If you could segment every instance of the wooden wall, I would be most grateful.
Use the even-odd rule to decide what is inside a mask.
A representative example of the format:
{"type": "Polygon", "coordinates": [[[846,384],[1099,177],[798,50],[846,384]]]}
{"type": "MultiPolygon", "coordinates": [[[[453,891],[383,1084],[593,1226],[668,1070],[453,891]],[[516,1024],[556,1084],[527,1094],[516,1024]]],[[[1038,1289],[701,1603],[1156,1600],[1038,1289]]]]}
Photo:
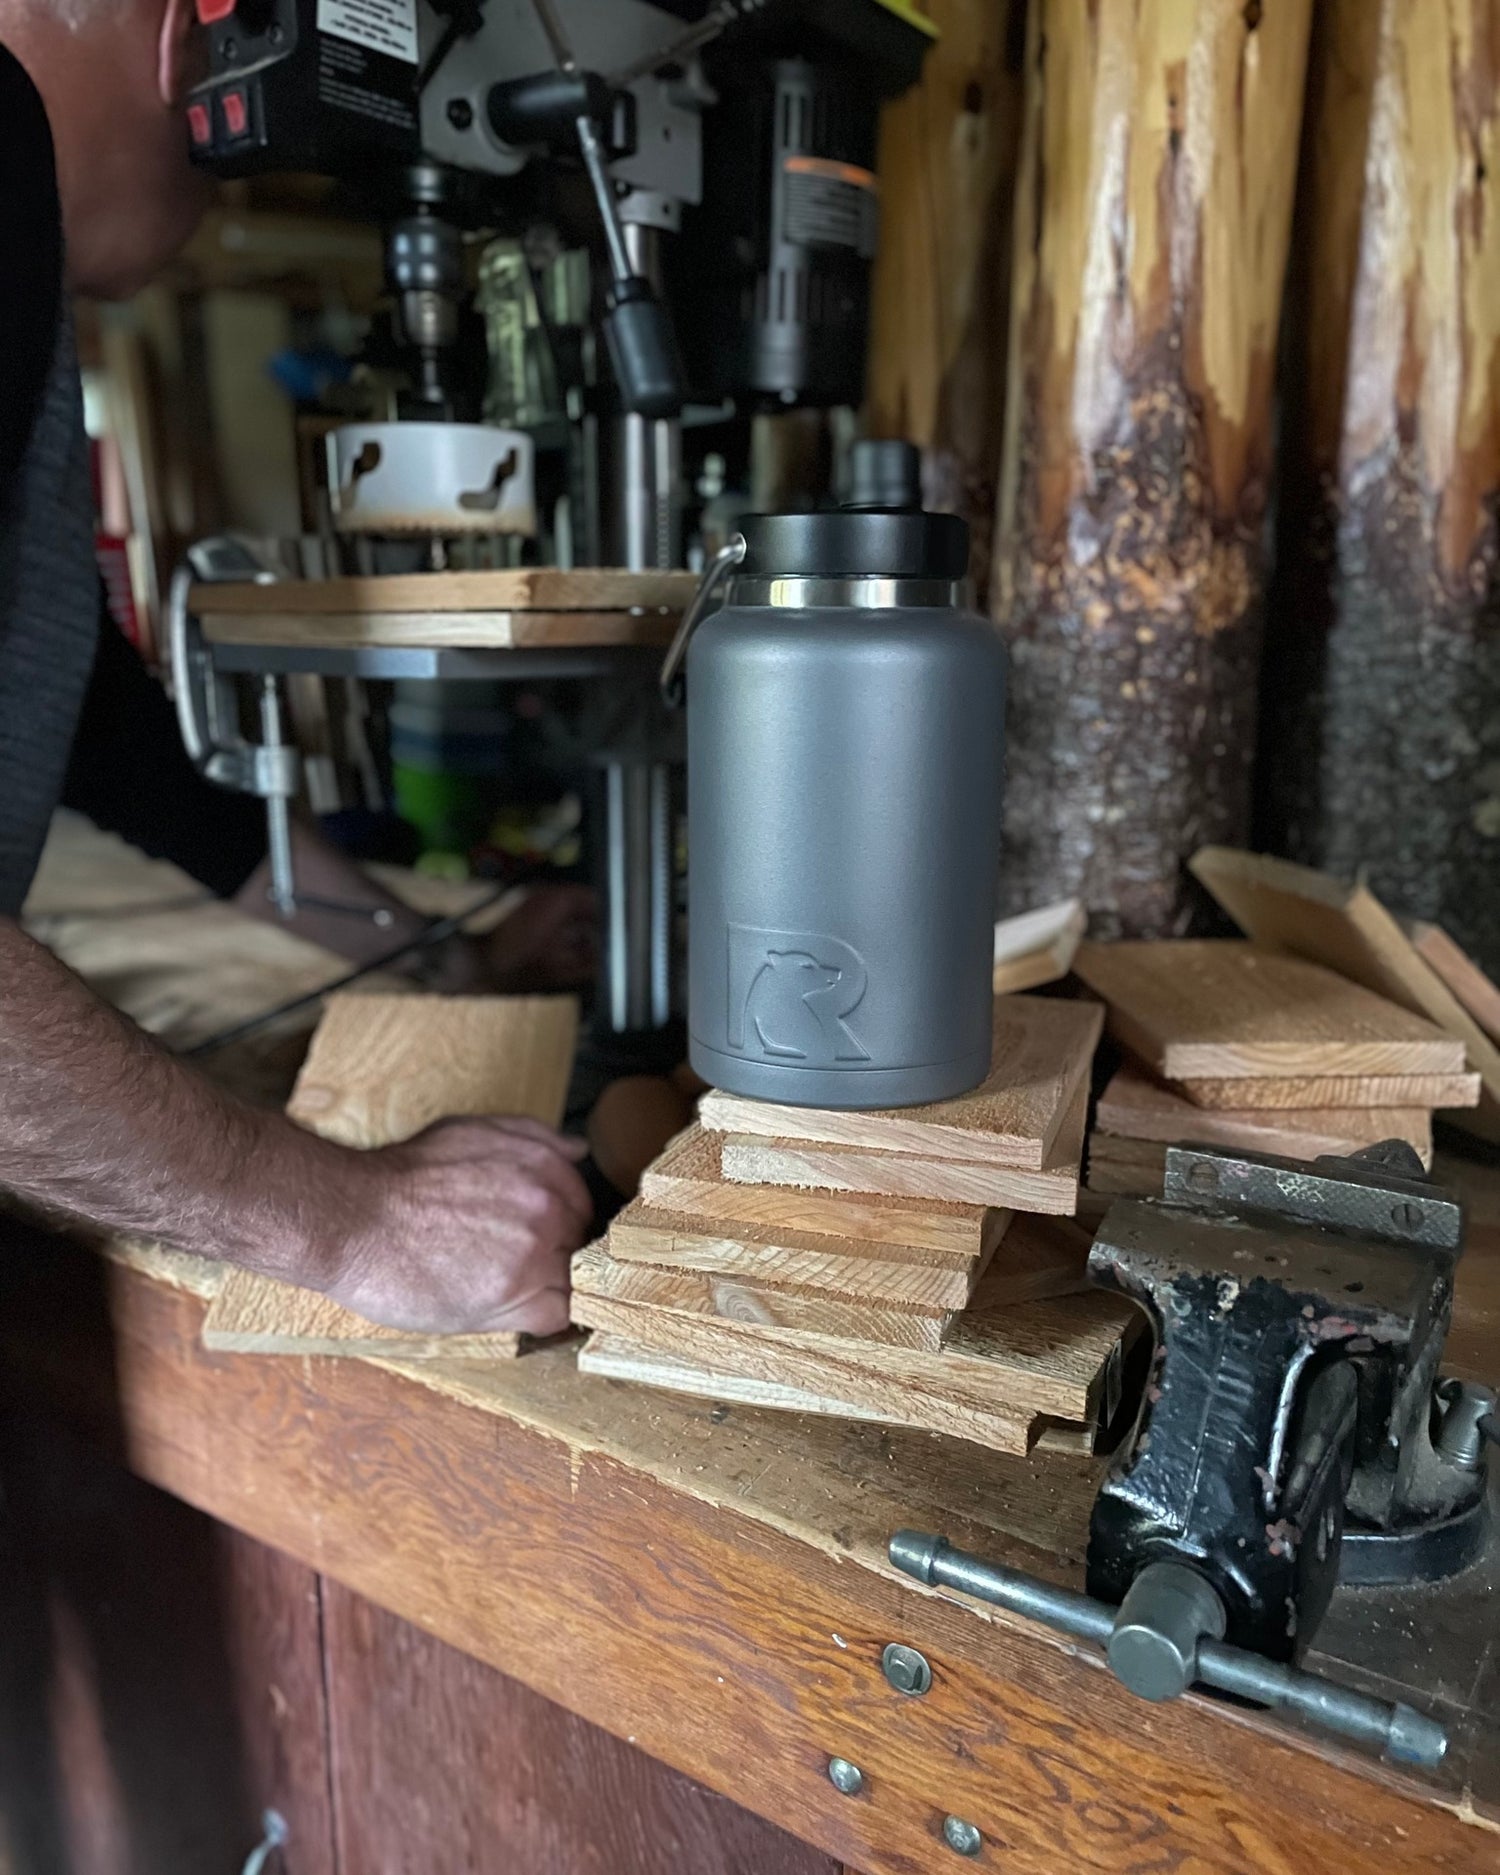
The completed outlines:
{"type": "Polygon", "coordinates": [[[289,1836],[266,1875],[809,1875],[839,1875],[838,1865],[736,1805],[274,1550],[239,1535],[145,1484],[77,1438],[17,1409],[3,1410],[0,1427],[0,1872],[22,1875],[236,1875],[259,1838],[266,1808],[284,1816],[289,1836]]]}

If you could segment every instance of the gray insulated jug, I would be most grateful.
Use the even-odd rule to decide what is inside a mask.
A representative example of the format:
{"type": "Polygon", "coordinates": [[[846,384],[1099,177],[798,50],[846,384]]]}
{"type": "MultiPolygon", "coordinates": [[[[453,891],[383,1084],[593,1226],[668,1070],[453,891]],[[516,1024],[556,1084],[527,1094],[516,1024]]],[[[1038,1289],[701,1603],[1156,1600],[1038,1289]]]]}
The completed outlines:
{"type": "Polygon", "coordinates": [[[991,1060],[993,936],[1001,828],[1005,651],[993,627],[966,605],[967,527],[957,516],[922,512],[917,504],[747,518],[713,571],[734,570],[721,608],[696,627],[690,611],[663,678],[671,685],[686,644],[690,1062],[710,1084],[742,1095],[800,1105],[853,1109],[917,1104],[968,1091],[987,1076],[991,1060]]]}

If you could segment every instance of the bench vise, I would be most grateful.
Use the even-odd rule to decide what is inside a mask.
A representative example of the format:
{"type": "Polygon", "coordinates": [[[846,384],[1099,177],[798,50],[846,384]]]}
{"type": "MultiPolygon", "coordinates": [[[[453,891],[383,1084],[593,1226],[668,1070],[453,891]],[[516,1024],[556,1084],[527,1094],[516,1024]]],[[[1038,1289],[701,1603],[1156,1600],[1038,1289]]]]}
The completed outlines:
{"type": "Polygon", "coordinates": [[[1297,1667],[1337,1586],[1433,1582],[1469,1566],[1488,1544],[1487,1444],[1498,1436],[1492,1390],[1438,1377],[1464,1229],[1459,1200],[1430,1183],[1409,1144],[1392,1140],[1350,1157],[1304,1162],[1188,1145],[1168,1151],[1163,1198],[1117,1201],[1106,1215],[1090,1254],[1090,1279],[1134,1299],[1152,1320],[1154,1347],[1134,1429],[1120,1444],[1092,1506],[1084,1595],[961,1555],[937,1538],[901,1531],[889,1545],[893,1563],[922,1581],[946,1584],[1102,1643],[1115,1676],[1146,1699],[1174,1698],[1196,1680],[1261,1704],[1280,1706],[1403,1761],[1435,1765],[1446,1746],[1442,1729],[1409,1707],[1371,1699],[1297,1667]]]}

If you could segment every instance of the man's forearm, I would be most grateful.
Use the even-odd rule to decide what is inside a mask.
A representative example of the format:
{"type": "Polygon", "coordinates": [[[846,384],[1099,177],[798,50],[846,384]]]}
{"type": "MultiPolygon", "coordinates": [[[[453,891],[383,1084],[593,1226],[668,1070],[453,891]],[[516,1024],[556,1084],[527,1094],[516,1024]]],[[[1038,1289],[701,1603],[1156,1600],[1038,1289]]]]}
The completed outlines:
{"type": "Polygon", "coordinates": [[[360,1184],[341,1149],[302,1132],[278,1115],[250,1108],[217,1088],[96,997],[82,982],[10,920],[0,919],[0,1188],[50,1209],[319,1287],[336,1276],[342,1243],[327,1240],[327,1217],[346,1216],[350,1232],[360,1226],[360,1184]],[[348,1205],[329,1204],[330,1188],[341,1189],[348,1205]]]}

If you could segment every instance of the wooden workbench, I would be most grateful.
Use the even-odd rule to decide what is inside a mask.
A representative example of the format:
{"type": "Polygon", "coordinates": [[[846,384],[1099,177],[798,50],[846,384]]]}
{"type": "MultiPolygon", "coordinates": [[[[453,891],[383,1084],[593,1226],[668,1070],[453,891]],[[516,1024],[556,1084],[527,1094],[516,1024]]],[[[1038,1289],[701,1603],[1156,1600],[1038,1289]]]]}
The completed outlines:
{"type": "MultiPolygon", "coordinates": [[[[1008,1460],[941,1438],[686,1401],[578,1376],[566,1345],[495,1370],[408,1371],[376,1363],[211,1356],[198,1343],[211,1271],[194,1260],[111,1256],[18,1234],[0,1263],[7,1500],[26,1523],[25,1453],[63,1437],[254,1540],[228,1574],[258,1584],[253,1620],[223,1601],[235,1659],[265,1660],[283,1706],[318,1705],[321,1729],[298,1747],[246,1719],[248,1774],[290,1811],[297,1871],[634,1870],[923,1871],[961,1865],[940,1840],[944,1814],[965,1816],[985,1833],[979,1866],[1042,1875],[1074,1870],[1494,1869],[1500,1862],[1500,1604],[1494,1571],[1476,1570],[1458,1592],[1392,1597],[1379,1621],[1370,1598],[1339,1598],[1312,1663],[1446,1716],[1454,1743],[1437,1777],[1411,1776],[1200,1697],[1153,1709],[1121,1691],[1089,1649],[908,1582],[883,1561],[886,1538],[905,1523],[1059,1580],[1078,1582],[1093,1472],[1087,1460],[1008,1460]],[[878,1656],[891,1639],[921,1648],[935,1671],[928,1696],[908,1700],[885,1684],[878,1656]],[[527,1810],[518,1761],[545,1782],[554,1815],[546,1830],[527,1810]],[[842,1797],[825,1775],[835,1753],[865,1771],[864,1792],[842,1797]],[[601,1729],[564,1734],[561,1707],[601,1729]],[[719,1803],[662,1764],[755,1814],[719,1803]]],[[[1474,1177],[1480,1219],[1461,1277],[1454,1365],[1470,1372],[1500,1367],[1500,1178],[1474,1177]]],[[[64,1618],[53,1643],[98,1655],[105,1622],[78,1640],[64,1618]]],[[[137,1523],[124,1526],[115,1567],[128,1578],[137,1523]]]]}

